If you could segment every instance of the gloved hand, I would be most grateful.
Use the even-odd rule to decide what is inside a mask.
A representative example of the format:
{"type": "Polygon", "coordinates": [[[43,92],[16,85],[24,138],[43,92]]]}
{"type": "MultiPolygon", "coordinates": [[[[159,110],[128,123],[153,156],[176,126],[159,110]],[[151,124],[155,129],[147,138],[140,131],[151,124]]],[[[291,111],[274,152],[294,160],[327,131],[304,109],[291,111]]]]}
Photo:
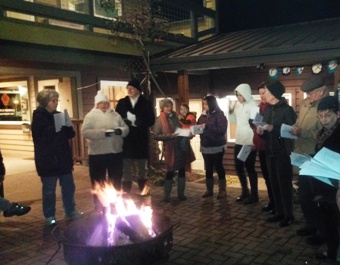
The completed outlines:
{"type": "Polygon", "coordinates": [[[129,126],[133,125],[132,124],[132,122],[128,119],[124,119],[124,122],[129,126]]]}
{"type": "Polygon", "coordinates": [[[115,129],[114,132],[116,135],[121,135],[122,134],[122,130],[118,128],[119,129],[115,129]]]}
{"type": "Polygon", "coordinates": [[[138,118],[137,119],[136,117],[135,124],[137,127],[142,125],[142,119],[138,118]]]}

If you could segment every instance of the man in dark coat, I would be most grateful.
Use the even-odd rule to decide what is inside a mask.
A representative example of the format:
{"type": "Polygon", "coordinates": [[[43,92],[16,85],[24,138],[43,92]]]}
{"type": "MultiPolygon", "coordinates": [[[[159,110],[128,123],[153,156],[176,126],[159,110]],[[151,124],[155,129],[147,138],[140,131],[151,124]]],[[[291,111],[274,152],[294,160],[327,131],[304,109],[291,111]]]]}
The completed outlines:
{"type": "Polygon", "coordinates": [[[116,110],[122,117],[129,127],[129,134],[124,138],[123,149],[123,173],[122,186],[124,191],[129,193],[131,190],[133,177],[137,177],[139,189],[142,191],[147,181],[149,150],[149,127],[153,125],[155,121],[154,109],[152,103],[141,94],[141,89],[139,81],[136,79],[132,79],[127,86],[127,94],[129,95],[122,99],[120,99],[117,105],[116,110]],[[133,172],[133,168],[137,169],[137,171],[133,172]]]}

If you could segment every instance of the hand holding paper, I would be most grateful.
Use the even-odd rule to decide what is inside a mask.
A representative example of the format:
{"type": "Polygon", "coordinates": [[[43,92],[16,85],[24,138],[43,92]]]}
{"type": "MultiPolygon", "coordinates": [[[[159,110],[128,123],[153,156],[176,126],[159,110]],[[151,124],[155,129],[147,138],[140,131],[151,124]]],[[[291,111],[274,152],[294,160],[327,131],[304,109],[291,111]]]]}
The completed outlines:
{"type": "Polygon", "coordinates": [[[192,125],[190,128],[190,132],[194,135],[198,134],[202,134],[204,130],[203,126],[201,125],[192,125]]]}
{"type": "Polygon", "coordinates": [[[281,137],[286,138],[292,139],[296,139],[299,138],[295,135],[293,135],[290,133],[293,127],[294,126],[286,125],[288,124],[283,124],[281,125],[281,129],[280,131],[281,137]]]}
{"type": "Polygon", "coordinates": [[[190,137],[191,132],[189,131],[191,130],[187,129],[177,128],[174,133],[178,136],[189,137],[190,137]]]}
{"type": "Polygon", "coordinates": [[[136,119],[136,115],[135,115],[128,111],[127,114],[127,118],[130,122],[131,120],[131,125],[136,127],[135,123],[136,119]]]}
{"type": "Polygon", "coordinates": [[[247,145],[243,145],[237,156],[237,160],[238,159],[244,162],[248,157],[251,151],[251,146],[247,145]]]}
{"type": "Polygon", "coordinates": [[[56,132],[60,132],[62,127],[64,126],[71,127],[72,125],[72,124],[71,120],[66,109],[62,112],[54,114],[54,119],[56,132]]]}

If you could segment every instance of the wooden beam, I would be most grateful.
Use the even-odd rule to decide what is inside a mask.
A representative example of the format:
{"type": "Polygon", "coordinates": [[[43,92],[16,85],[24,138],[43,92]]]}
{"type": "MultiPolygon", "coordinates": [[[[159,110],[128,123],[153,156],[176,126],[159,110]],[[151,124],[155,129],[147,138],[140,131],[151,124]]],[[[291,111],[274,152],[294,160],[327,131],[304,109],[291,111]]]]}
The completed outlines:
{"type": "Polygon", "coordinates": [[[188,73],[186,70],[182,70],[178,72],[178,103],[179,103],[177,107],[179,110],[179,105],[183,103],[189,104],[189,82],[188,73]]]}

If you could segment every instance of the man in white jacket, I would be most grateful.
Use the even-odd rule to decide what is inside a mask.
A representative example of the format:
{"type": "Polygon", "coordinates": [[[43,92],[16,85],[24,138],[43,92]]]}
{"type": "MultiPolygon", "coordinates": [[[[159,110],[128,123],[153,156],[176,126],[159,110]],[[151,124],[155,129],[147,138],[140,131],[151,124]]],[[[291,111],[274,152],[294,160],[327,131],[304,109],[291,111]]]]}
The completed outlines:
{"type": "MultiPolygon", "coordinates": [[[[110,108],[108,97],[99,90],[95,98],[95,107],[85,116],[82,128],[82,134],[88,141],[89,170],[91,181],[93,186],[97,183],[102,183],[106,181],[106,174],[108,174],[108,179],[114,186],[116,190],[120,190],[123,171],[123,157],[122,153],[123,149],[123,137],[127,136],[129,132],[129,128],[119,114],[110,108]]],[[[95,195],[94,200],[96,209],[100,210],[102,206],[95,195]]]]}
{"type": "Polygon", "coordinates": [[[235,200],[238,202],[242,202],[246,204],[255,203],[259,202],[258,193],[258,180],[257,173],[255,169],[256,154],[256,150],[253,148],[246,160],[244,162],[238,159],[237,157],[243,145],[253,146],[253,131],[249,124],[250,115],[252,110],[258,106],[257,102],[253,98],[251,94],[251,87],[247,84],[241,84],[236,87],[235,91],[236,95],[238,101],[236,103],[230,111],[235,113],[236,119],[236,137],[234,153],[235,168],[238,175],[242,190],[242,194],[235,200]],[[251,192],[249,191],[245,169],[246,169],[250,184],[251,192]]]}

